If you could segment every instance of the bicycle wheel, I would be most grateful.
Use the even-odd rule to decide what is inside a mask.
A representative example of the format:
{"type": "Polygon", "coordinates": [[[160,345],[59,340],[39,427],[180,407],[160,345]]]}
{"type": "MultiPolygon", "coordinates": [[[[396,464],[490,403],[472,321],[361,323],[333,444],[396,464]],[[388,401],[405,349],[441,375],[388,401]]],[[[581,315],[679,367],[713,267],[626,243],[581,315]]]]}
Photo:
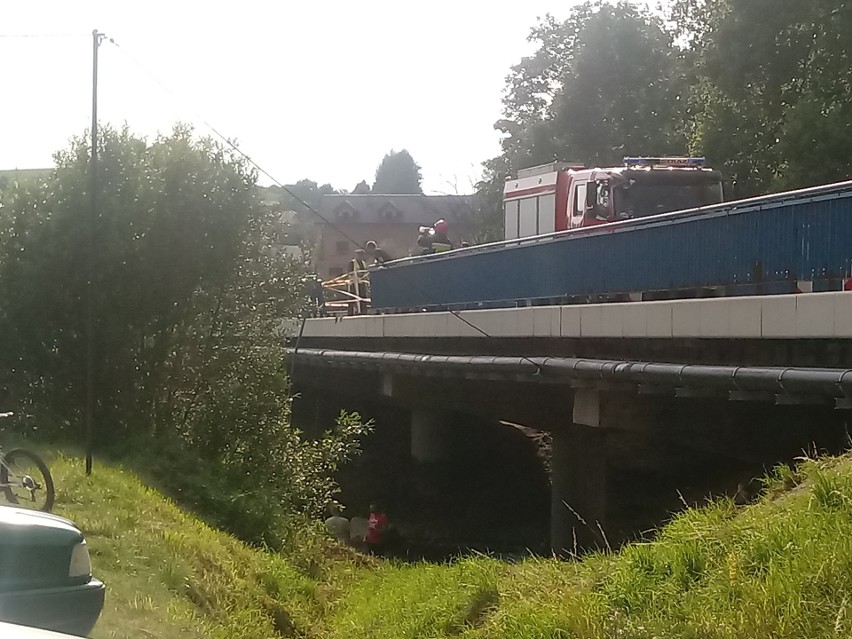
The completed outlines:
{"type": "Polygon", "coordinates": [[[34,453],[25,449],[11,449],[5,453],[0,461],[0,486],[6,498],[9,503],[49,512],[54,504],[55,496],[54,484],[47,465],[34,453]]]}

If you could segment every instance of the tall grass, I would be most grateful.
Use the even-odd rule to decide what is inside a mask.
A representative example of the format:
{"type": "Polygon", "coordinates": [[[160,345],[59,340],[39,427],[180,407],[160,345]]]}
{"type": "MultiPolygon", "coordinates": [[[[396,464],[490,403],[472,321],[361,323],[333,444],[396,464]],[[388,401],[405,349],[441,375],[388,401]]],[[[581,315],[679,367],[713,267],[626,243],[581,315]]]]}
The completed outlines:
{"type": "Polygon", "coordinates": [[[442,637],[543,639],[566,637],[644,639],[672,637],[711,639],[852,637],[852,457],[806,461],[798,470],[780,469],[769,479],[758,503],[741,507],[726,499],[679,515],[651,542],[631,544],[618,553],[593,555],[575,563],[535,557],[512,565],[482,556],[447,563],[406,565],[360,557],[306,530],[290,557],[254,549],[206,525],[143,485],[131,471],[101,465],[90,479],[83,475],[80,460],[59,457],[53,463],[59,490],[57,511],[74,519],[87,534],[97,573],[108,585],[107,605],[94,638],[194,637],[275,639],[279,637],[378,638],[438,638],[442,637]]]}
{"type": "MultiPolygon", "coordinates": [[[[140,639],[154,637],[183,637],[269,639],[279,637],[299,637],[308,635],[324,611],[320,584],[279,555],[252,548],[205,524],[141,482],[134,473],[119,466],[99,464],[91,477],[85,477],[81,459],[59,456],[50,461],[57,485],[57,513],[73,520],[86,534],[96,576],[108,584],[105,609],[94,631],[93,638],[140,639]]],[[[341,567],[349,560],[343,555],[335,558],[341,567]]]]}
{"type": "Polygon", "coordinates": [[[852,591],[852,462],[846,458],[838,461],[808,461],[794,474],[783,470],[768,482],[767,495],[757,504],[741,508],[724,499],[702,509],[686,511],[665,527],[655,541],[630,545],[618,554],[593,556],[574,564],[534,558],[513,566],[482,558],[450,566],[390,567],[355,586],[335,610],[330,637],[462,637],[537,639],[556,637],[693,638],[814,637],[852,636],[852,624],[848,609],[852,591]],[[488,591],[489,605],[480,607],[473,621],[464,620],[464,611],[473,606],[488,591]]]}

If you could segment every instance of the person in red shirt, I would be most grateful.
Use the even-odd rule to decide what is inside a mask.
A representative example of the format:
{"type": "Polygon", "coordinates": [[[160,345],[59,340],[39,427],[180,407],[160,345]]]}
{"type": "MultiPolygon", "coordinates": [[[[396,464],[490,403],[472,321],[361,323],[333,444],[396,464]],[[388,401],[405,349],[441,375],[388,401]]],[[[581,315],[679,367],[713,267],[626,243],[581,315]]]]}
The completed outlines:
{"type": "Polygon", "coordinates": [[[369,551],[375,553],[380,552],[384,539],[384,533],[388,526],[388,519],[386,514],[382,512],[376,504],[371,504],[367,531],[364,541],[369,551]]]}

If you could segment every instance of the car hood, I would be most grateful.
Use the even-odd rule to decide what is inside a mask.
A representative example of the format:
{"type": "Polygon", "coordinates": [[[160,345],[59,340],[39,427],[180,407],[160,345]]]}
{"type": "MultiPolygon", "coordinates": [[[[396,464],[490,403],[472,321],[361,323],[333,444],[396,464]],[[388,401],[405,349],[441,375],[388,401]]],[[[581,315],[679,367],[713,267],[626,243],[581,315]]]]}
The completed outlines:
{"type": "Polygon", "coordinates": [[[79,530],[70,520],[48,513],[8,506],[0,506],[0,529],[22,526],[34,526],[51,528],[79,534],[79,530]]]}
{"type": "Polygon", "coordinates": [[[0,547],[21,544],[67,545],[76,543],[83,540],[83,535],[71,521],[57,516],[46,513],[6,506],[0,506],[0,547]]]}
{"type": "Polygon", "coordinates": [[[45,513],[4,506],[0,508],[0,592],[54,586],[66,586],[69,580],[69,568],[73,547],[84,539],[82,533],[68,520],[45,513]]]}

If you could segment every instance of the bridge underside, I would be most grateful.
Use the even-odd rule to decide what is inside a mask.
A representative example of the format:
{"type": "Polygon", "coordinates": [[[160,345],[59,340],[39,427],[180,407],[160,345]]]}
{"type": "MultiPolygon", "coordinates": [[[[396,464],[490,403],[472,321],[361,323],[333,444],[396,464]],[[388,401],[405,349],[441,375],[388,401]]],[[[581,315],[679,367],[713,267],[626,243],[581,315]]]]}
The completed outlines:
{"type": "MultiPolygon", "coordinates": [[[[502,359],[490,355],[466,356],[467,366],[446,352],[468,350],[465,341],[420,343],[424,350],[444,355],[426,361],[422,355],[353,350],[364,341],[336,340],[336,351],[322,350],[319,340],[304,340],[295,354],[294,381],[300,394],[293,418],[308,430],[327,427],[340,409],[357,410],[378,423],[375,436],[403,442],[368,471],[382,478],[374,485],[412,488],[386,498],[392,504],[414,504],[433,526],[442,514],[454,513],[455,522],[476,515],[494,532],[510,530],[514,511],[531,524],[521,538],[525,547],[540,548],[545,522],[549,522],[549,546],[554,552],[571,552],[618,543],[658,524],[687,503],[697,503],[710,494],[731,494],[778,463],[788,462],[810,450],[840,451],[847,443],[845,397],[849,379],[842,370],[811,378],[784,377],[777,368],[738,369],[746,374],[737,386],[726,377],[727,368],[704,366],[722,375],[703,380],[690,374],[668,377],[648,368],[652,383],[639,377],[600,375],[602,367],[574,365],[560,375],[553,357],[543,363],[533,348],[527,357],[505,355],[521,345],[501,342],[502,359]],[[489,437],[497,436],[499,423],[536,438],[532,450],[550,472],[549,488],[531,468],[528,457],[499,456],[489,437]],[[442,508],[436,495],[458,492],[470,484],[488,511],[477,515],[476,506],[442,508]],[[514,493],[515,501],[494,501],[492,492],[514,493]],[[460,470],[487,469],[477,477],[460,470]]],[[[801,352],[788,344],[785,357],[801,352]]],[[[846,345],[820,345],[827,352],[846,345]]],[[[563,352],[577,354],[563,343],[563,352]]],[[[784,361],[759,358],[760,363],[784,361]]]]}

